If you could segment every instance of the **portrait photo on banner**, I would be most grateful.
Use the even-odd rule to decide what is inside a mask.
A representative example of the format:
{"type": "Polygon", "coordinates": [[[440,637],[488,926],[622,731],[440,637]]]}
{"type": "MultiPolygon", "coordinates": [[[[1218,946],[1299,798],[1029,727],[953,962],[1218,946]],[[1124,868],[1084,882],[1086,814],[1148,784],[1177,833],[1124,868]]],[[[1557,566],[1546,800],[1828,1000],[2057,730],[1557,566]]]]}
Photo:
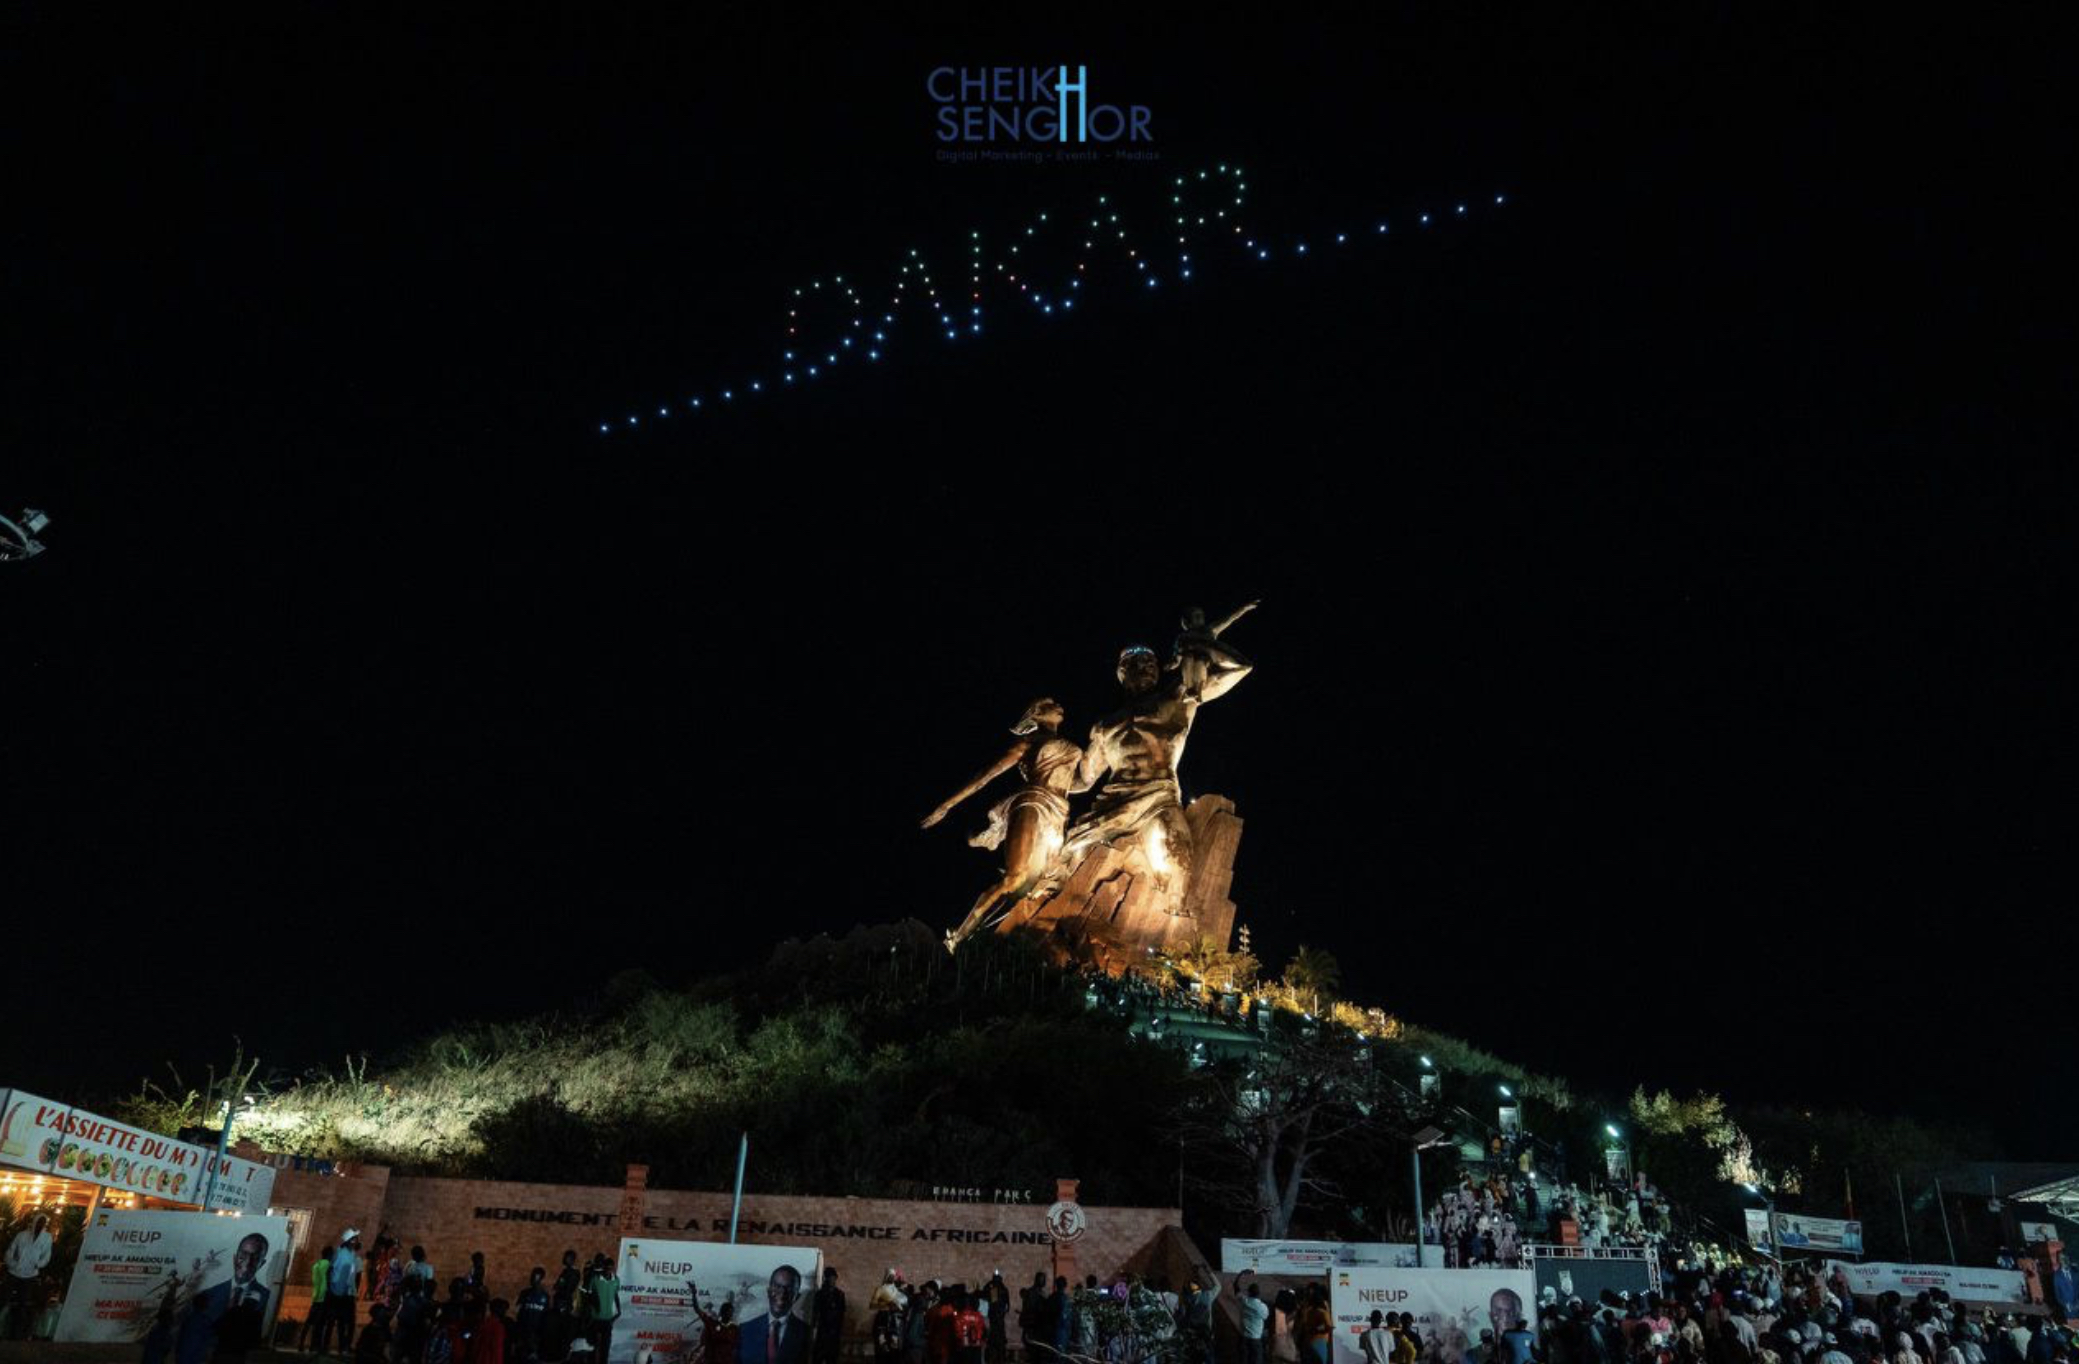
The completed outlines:
{"type": "Polygon", "coordinates": [[[1418,1364],[1462,1364],[1481,1342],[1481,1332],[1490,1331],[1497,1342],[1535,1309],[1535,1278],[1529,1270],[1414,1268],[1352,1266],[1331,1271],[1331,1304],[1335,1323],[1332,1364],[1365,1364],[1360,1341],[1373,1313],[1413,1314],[1422,1343],[1418,1364]]]}
{"type": "Polygon", "coordinates": [[[820,1277],[820,1252],[810,1248],[629,1238],[622,1241],[618,1258],[623,1310],[605,1364],[695,1364],[804,1364],[808,1357],[809,1301],[820,1277]]]}
{"type": "Polygon", "coordinates": [[[103,1210],[86,1229],[54,1337],[59,1342],[142,1343],[156,1335],[165,1342],[166,1357],[182,1364],[210,1359],[221,1346],[230,1354],[240,1342],[254,1345],[268,1337],[279,1309],[291,1245],[286,1217],[236,1217],[155,1210],[103,1210]]]}

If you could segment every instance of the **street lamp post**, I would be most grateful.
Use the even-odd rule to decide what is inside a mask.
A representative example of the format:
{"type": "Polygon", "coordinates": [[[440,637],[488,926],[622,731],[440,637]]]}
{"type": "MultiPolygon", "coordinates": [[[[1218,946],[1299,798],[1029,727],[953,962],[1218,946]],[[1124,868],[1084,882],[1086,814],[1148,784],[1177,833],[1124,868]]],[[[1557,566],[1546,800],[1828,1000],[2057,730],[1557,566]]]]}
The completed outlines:
{"type": "Polygon", "coordinates": [[[1413,1134],[1411,1146],[1414,1196],[1413,1215],[1413,1232],[1417,1249],[1417,1268],[1423,1267],[1425,1239],[1424,1234],[1423,1193],[1420,1160],[1422,1150],[1444,1144],[1447,1135],[1436,1127],[1425,1127],[1413,1134]]]}
{"type": "MultiPolygon", "coordinates": [[[[208,1171],[202,1204],[204,1211],[209,1211],[220,1169],[226,1161],[235,1118],[241,1109],[234,1106],[228,1096],[224,1103],[225,1112],[220,1132],[215,1159],[208,1171]]],[[[242,1098],[242,1108],[251,1108],[256,1102],[254,1094],[244,1094],[242,1098]]]]}

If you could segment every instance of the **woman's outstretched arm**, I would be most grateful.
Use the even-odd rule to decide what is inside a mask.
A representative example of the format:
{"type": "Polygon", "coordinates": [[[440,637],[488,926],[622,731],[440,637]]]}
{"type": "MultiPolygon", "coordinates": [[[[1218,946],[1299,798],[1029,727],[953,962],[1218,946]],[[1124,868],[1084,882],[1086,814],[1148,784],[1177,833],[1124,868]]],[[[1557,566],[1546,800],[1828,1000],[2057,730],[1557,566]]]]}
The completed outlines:
{"type": "Polygon", "coordinates": [[[996,761],[979,773],[958,791],[934,809],[921,823],[920,827],[928,829],[943,820],[955,806],[979,791],[999,776],[1015,767],[1028,751],[1030,741],[1020,738],[996,761]]]}

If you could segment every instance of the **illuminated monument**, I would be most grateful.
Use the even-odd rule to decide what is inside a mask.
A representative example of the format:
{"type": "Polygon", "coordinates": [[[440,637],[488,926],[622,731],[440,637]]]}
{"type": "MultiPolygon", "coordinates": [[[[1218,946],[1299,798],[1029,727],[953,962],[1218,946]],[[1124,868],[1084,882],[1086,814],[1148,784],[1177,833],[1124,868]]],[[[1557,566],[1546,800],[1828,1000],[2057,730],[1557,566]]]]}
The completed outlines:
{"type": "Polygon", "coordinates": [[[1179,948],[1208,936],[1226,948],[1235,916],[1228,892],[1242,825],[1226,798],[1206,794],[1184,806],[1176,771],[1200,706],[1229,692],[1252,667],[1221,635],[1256,604],[1251,602],[1212,626],[1195,610],[1187,614],[1166,666],[1150,648],[1133,645],[1119,655],[1117,675],[1127,697],[1121,707],[1095,724],[1083,749],[1059,734],[1064,713],[1050,698],[1034,702],[1012,731],[1019,737],[1004,754],[925,819],[927,829],[996,777],[1016,768],[1023,784],[991,810],[989,827],[970,844],[1004,850],[1004,875],[983,893],[960,927],[946,935],[949,948],[985,929],[1044,932],[1060,950],[1117,971],[1146,958],[1150,951],[1179,948]],[[1092,792],[1090,805],[1071,820],[1069,797],[1092,792]]]}

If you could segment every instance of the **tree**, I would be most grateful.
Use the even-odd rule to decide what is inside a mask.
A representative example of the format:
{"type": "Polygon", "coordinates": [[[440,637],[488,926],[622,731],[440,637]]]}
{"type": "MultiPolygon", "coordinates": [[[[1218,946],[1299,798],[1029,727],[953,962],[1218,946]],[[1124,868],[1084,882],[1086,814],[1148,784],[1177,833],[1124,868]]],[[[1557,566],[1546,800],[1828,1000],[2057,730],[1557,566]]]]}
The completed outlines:
{"type": "Polygon", "coordinates": [[[1269,1033],[1256,1054],[1217,1062],[1208,1069],[1208,1083],[1201,1097],[1181,1113],[1179,1135],[1188,1148],[1203,1154],[1203,1166],[1194,1172],[1198,1186],[1254,1228],[1251,1234],[1262,1239],[1287,1235],[1295,1213],[1307,1197],[1334,1197],[1340,1192],[1322,1168],[1326,1156],[1369,1125],[1387,1103],[1387,1085],[1374,1063],[1369,1047],[1352,1033],[1330,1023],[1304,1023],[1287,1015],[1273,1015],[1269,1033]]]}
{"type": "Polygon", "coordinates": [[[1305,1003],[1310,1013],[1320,1014],[1324,999],[1331,998],[1340,984],[1340,968],[1335,958],[1326,951],[1301,945],[1285,971],[1285,983],[1298,999],[1305,1003]]]}
{"type": "Polygon", "coordinates": [[[1209,935],[1203,935],[1178,951],[1174,958],[1177,968],[1191,979],[1202,982],[1215,993],[1230,991],[1246,992],[1254,988],[1261,966],[1245,944],[1233,952],[1226,950],[1217,939],[1209,935]]]}
{"type": "Polygon", "coordinates": [[[171,1135],[193,1127],[221,1127],[235,1109],[242,1110],[256,1091],[264,1095],[270,1087],[260,1077],[260,1059],[244,1057],[242,1040],[235,1038],[232,1059],[221,1075],[213,1064],[209,1067],[202,1088],[190,1087],[170,1061],[167,1066],[173,1082],[171,1090],[147,1079],[137,1094],[118,1101],[114,1106],[118,1117],[149,1129],[171,1135]]]}

